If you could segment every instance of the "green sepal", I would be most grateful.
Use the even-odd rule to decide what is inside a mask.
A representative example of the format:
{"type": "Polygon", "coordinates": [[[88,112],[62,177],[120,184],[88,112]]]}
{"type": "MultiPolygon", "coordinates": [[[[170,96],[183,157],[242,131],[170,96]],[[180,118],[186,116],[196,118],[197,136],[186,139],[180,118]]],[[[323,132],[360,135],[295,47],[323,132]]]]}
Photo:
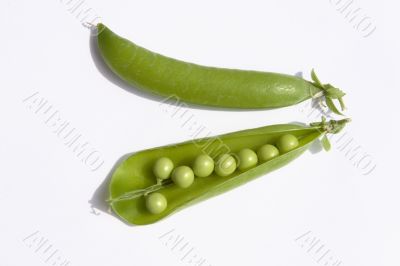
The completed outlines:
{"type": "Polygon", "coordinates": [[[345,93],[339,89],[335,87],[330,84],[324,84],[323,86],[325,89],[325,95],[331,98],[332,99],[338,99],[343,97],[344,95],[345,97],[345,93]]]}
{"type": "Polygon", "coordinates": [[[340,104],[341,108],[342,111],[346,109],[346,107],[344,103],[343,98],[340,98],[338,99],[340,104]]]}
{"type": "Polygon", "coordinates": [[[326,96],[325,99],[326,104],[330,110],[334,113],[339,115],[343,115],[337,108],[334,103],[332,99],[331,98],[326,96]]]}
{"type": "Polygon", "coordinates": [[[329,151],[331,148],[331,144],[329,140],[326,135],[327,134],[324,134],[321,140],[322,147],[323,147],[325,151],[329,151]]]}
{"type": "Polygon", "coordinates": [[[328,83],[329,84],[322,84],[318,77],[317,76],[314,69],[312,69],[311,74],[311,78],[313,82],[314,85],[322,90],[325,96],[326,102],[326,104],[330,110],[334,113],[339,115],[343,115],[334,104],[333,99],[335,99],[339,100],[339,102],[342,112],[345,108],[343,98],[346,94],[341,90],[340,89],[335,87],[328,83]]]}
{"type": "Polygon", "coordinates": [[[323,85],[320,81],[315,72],[314,69],[312,69],[311,74],[311,78],[314,83],[314,85],[315,85],[320,88],[324,90],[325,90],[323,85]]]}

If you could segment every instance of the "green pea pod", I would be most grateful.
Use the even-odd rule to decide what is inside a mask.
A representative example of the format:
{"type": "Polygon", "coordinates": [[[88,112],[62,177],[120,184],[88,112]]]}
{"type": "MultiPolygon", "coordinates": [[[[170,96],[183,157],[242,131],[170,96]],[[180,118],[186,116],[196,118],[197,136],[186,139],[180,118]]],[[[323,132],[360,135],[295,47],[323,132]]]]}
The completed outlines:
{"type": "Polygon", "coordinates": [[[314,123],[309,126],[303,126],[291,124],[275,125],[235,132],[215,137],[199,139],[177,144],[141,151],[130,156],[118,166],[112,176],[109,187],[109,201],[114,212],[128,223],[141,225],[153,223],[178,210],[200,201],[227,191],[252,180],[255,178],[285,165],[299,156],[309,147],[312,142],[328,133],[338,133],[349,120],[344,120],[314,123]],[[208,177],[197,177],[191,186],[183,189],[175,185],[169,179],[157,182],[152,169],[155,162],[162,157],[167,157],[171,159],[175,166],[184,165],[191,166],[195,158],[201,154],[206,154],[213,158],[217,157],[222,154],[236,154],[241,150],[245,148],[256,150],[265,144],[274,144],[282,136],[288,134],[295,136],[299,143],[295,149],[280,155],[266,162],[261,162],[249,170],[237,170],[228,176],[218,176],[215,172],[208,177]],[[163,212],[156,214],[150,213],[146,208],[146,195],[156,191],[165,196],[169,204],[163,212]]]}
{"type": "Polygon", "coordinates": [[[339,99],[342,106],[344,93],[330,85],[321,83],[313,70],[312,77],[313,82],[294,76],[282,74],[256,71],[229,69],[203,66],[174,59],[147,50],[115,34],[103,24],[97,24],[98,33],[97,38],[99,51],[105,62],[113,72],[132,86],[163,97],[177,96],[180,100],[199,105],[227,108],[257,109],[262,108],[275,108],[293,105],[311,98],[339,99]]]}

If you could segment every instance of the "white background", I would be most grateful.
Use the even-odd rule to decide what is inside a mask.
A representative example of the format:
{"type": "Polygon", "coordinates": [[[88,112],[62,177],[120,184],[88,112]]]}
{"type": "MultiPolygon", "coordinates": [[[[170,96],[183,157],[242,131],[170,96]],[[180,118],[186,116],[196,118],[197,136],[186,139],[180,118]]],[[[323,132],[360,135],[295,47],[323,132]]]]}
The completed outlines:
{"type": "MultiPolygon", "coordinates": [[[[157,0],[145,1],[84,1],[76,11],[72,7],[79,1],[24,1],[2,0],[0,11],[1,34],[0,51],[1,183],[0,266],[41,265],[67,265],[182,265],[196,265],[183,255],[194,247],[189,256],[205,259],[204,265],[330,265],[337,259],[342,265],[361,266],[385,265],[390,266],[400,265],[398,246],[400,235],[398,153],[400,147],[398,139],[399,55],[399,4],[394,1],[356,0],[348,10],[360,8],[358,17],[352,21],[338,10],[345,2],[324,0],[284,1],[210,1],[157,0]],[[109,173],[119,158],[126,153],[190,139],[190,129],[181,126],[183,122],[165,112],[158,101],[124,89],[99,71],[94,50],[90,46],[90,32],[80,24],[82,8],[91,8],[89,21],[97,14],[104,23],[119,34],[147,48],[172,57],[207,65],[278,72],[292,74],[302,71],[307,79],[313,66],[323,82],[330,82],[346,91],[347,113],[354,121],[346,128],[344,139],[349,140],[359,155],[369,157],[361,163],[355,161],[343,146],[345,141],[334,142],[332,152],[308,152],[286,167],[230,192],[189,208],[150,226],[129,226],[106,212],[102,203],[109,173]],[[99,155],[105,164],[93,172],[55,133],[42,111],[36,112],[30,97],[46,100],[63,122],[67,121],[99,155]],[[363,28],[369,23],[377,29],[367,37],[357,23],[364,17],[363,28]],[[369,175],[363,168],[367,159],[376,167],[369,175]],[[180,246],[173,248],[174,237],[183,238],[180,246]],[[313,238],[322,250],[310,249],[313,238]],[[318,262],[318,258],[327,251],[327,255],[318,262]]],[[[216,134],[270,124],[319,120],[318,115],[310,115],[310,107],[302,105],[282,109],[245,112],[188,108],[188,112],[211,132],[216,134]]]]}

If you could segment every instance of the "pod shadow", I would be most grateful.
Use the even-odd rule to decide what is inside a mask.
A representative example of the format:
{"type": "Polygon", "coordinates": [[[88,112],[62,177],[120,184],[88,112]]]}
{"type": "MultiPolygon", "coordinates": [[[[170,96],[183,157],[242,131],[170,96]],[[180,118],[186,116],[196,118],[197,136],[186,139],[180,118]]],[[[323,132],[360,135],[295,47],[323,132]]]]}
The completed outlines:
{"type": "Polygon", "coordinates": [[[321,152],[323,149],[321,142],[318,138],[317,140],[316,140],[311,144],[309,149],[310,153],[315,154],[321,152]]]}
{"type": "Polygon", "coordinates": [[[88,202],[93,210],[97,210],[101,212],[102,213],[110,215],[125,223],[127,225],[132,226],[136,226],[125,221],[119,217],[112,211],[110,206],[109,205],[106,200],[108,199],[109,195],[109,184],[113,174],[117,167],[133,153],[128,153],[119,158],[107,175],[106,177],[95,191],[92,196],[92,197],[88,202]]]}

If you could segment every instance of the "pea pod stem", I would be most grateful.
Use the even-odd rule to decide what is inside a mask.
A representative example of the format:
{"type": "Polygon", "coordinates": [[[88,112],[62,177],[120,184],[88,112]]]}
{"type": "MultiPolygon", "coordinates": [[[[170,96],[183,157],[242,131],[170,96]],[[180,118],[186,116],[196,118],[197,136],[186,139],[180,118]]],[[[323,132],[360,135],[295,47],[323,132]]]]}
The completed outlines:
{"type": "Polygon", "coordinates": [[[322,117],[322,121],[320,122],[316,122],[310,123],[310,126],[318,130],[322,133],[326,133],[335,134],[339,132],[344,128],[347,123],[351,122],[351,120],[350,118],[346,118],[341,120],[331,120],[327,122],[325,117],[322,117]]]}
{"type": "Polygon", "coordinates": [[[319,91],[321,92],[318,92],[314,94],[310,93],[312,95],[312,99],[318,99],[324,96],[324,92],[323,91],[319,91]]]}
{"type": "Polygon", "coordinates": [[[86,28],[91,29],[89,30],[93,30],[96,29],[96,25],[93,24],[89,22],[83,22],[82,25],[83,26],[86,28]]]}

